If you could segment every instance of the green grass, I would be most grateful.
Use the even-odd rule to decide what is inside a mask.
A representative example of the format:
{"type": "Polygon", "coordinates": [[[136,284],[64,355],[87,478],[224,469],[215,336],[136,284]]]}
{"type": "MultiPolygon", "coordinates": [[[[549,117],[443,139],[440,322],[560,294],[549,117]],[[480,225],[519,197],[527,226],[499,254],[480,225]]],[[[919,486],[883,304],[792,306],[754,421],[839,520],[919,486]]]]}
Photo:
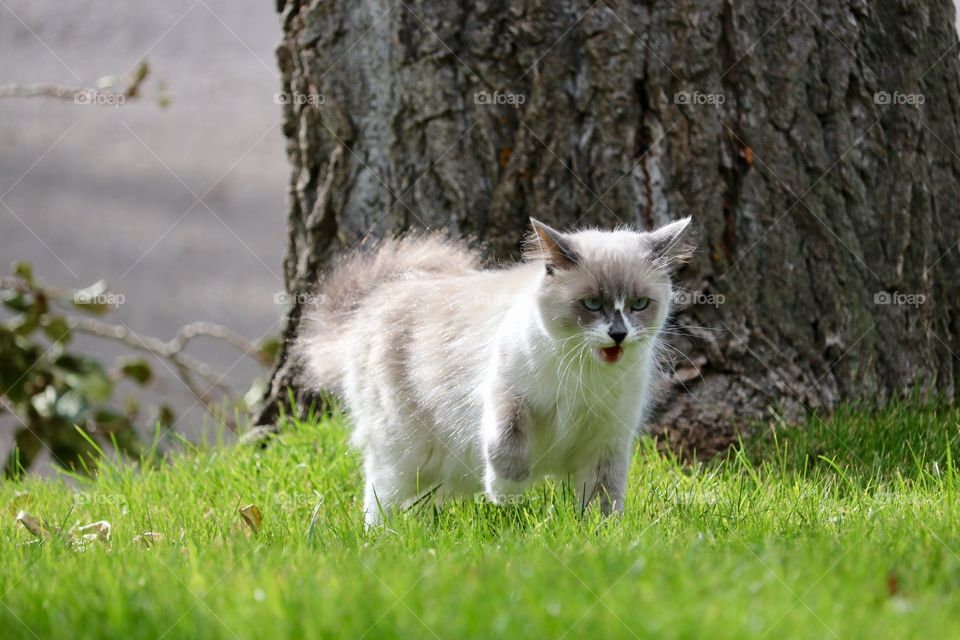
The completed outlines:
{"type": "Polygon", "coordinates": [[[470,500],[435,511],[430,504],[391,521],[386,529],[366,532],[362,525],[358,456],[347,448],[345,429],[339,420],[297,425],[267,450],[198,448],[152,469],[105,466],[98,477],[72,488],[57,480],[32,479],[0,486],[0,638],[168,638],[463,637],[853,638],[960,637],[960,541],[957,458],[960,410],[898,408],[873,414],[845,411],[830,420],[755,438],[725,459],[691,467],[657,455],[649,440],[639,443],[624,518],[605,521],[595,512],[581,518],[564,486],[548,485],[531,492],[525,504],[502,508],[470,500]],[[14,520],[20,508],[46,520],[54,529],[104,519],[113,524],[112,542],[76,550],[57,537],[44,544],[23,545],[33,537],[14,520]],[[236,509],[250,502],[259,506],[264,517],[259,534],[246,535],[236,509]],[[132,540],[144,531],[161,531],[165,540],[149,550],[132,540]]]}

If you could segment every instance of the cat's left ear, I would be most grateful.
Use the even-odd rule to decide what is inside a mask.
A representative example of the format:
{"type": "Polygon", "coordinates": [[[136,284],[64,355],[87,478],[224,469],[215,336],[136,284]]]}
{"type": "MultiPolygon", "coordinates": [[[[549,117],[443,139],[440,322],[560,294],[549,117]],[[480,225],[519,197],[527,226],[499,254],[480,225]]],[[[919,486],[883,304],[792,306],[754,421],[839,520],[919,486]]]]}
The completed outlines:
{"type": "Polygon", "coordinates": [[[663,267],[672,268],[676,265],[686,263],[692,258],[696,245],[694,235],[691,228],[692,219],[688,216],[679,220],[669,223],[654,230],[643,234],[644,240],[649,248],[653,261],[663,267]]]}
{"type": "Polygon", "coordinates": [[[531,217],[531,223],[534,234],[528,242],[530,250],[528,255],[544,258],[546,265],[547,273],[551,274],[557,269],[565,269],[574,266],[579,260],[566,235],[531,217]]]}

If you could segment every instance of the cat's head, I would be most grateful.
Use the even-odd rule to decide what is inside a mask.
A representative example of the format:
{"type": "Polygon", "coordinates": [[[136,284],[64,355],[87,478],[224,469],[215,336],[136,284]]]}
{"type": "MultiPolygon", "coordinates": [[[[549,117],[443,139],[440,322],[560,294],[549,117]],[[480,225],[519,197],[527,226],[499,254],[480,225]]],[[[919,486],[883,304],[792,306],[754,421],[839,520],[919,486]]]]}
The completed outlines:
{"type": "Polygon", "coordinates": [[[695,246],[689,229],[691,220],[688,216],[649,232],[590,230],[562,233],[532,218],[533,231],[527,242],[527,259],[543,262],[546,273],[538,294],[538,302],[543,320],[551,336],[566,346],[585,346],[600,362],[617,363],[623,356],[647,347],[663,327],[670,309],[672,294],[670,278],[675,266],[690,259],[695,246]]]}

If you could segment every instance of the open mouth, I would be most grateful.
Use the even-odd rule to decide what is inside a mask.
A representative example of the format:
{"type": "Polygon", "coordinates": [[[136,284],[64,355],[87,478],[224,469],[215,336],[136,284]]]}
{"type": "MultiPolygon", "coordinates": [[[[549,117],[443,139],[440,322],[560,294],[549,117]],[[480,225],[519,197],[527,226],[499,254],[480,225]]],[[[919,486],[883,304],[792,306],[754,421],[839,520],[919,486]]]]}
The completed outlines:
{"type": "Polygon", "coordinates": [[[624,349],[620,346],[617,345],[613,346],[599,348],[600,355],[602,360],[609,363],[613,363],[618,361],[622,355],[624,349]]]}

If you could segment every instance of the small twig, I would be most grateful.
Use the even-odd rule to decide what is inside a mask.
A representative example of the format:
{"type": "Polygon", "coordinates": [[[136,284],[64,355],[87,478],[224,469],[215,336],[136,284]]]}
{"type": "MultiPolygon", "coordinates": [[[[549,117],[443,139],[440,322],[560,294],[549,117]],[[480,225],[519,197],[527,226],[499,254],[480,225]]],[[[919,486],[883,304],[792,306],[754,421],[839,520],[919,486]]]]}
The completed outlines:
{"type": "Polygon", "coordinates": [[[262,352],[258,347],[239,334],[224,326],[208,322],[198,321],[184,326],[172,340],[167,343],[174,351],[181,351],[186,345],[189,340],[199,336],[207,336],[223,340],[246,354],[256,359],[262,364],[269,366],[272,362],[270,357],[262,352]]]}
{"type": "Polygon", "coordinates": [[[47,97],[68,100],[75,100],[80,96],[87,96],[95,94],[112,98],[114,101],[106,100],[113,105],[119,99],[130,99],[139,97],[141,86],[149,74],[149,65],[145,60],[140,63],[132,79],[123,91],[103,91],[94,88],[74,87],[65,86],[48,83],[25,84],[15,83],[0,85],[0,98],[12,98],[47,97]]]}
{"type": "Polygon", "coordinates": [[[78,88],[55,85],[47,83],[42,83],[27,85],[23,85],[16,83],[0,85],[0,98],[17,97],[49,97],[61,99],[72,99],[77,95],[90,90],[78,88]]]}

